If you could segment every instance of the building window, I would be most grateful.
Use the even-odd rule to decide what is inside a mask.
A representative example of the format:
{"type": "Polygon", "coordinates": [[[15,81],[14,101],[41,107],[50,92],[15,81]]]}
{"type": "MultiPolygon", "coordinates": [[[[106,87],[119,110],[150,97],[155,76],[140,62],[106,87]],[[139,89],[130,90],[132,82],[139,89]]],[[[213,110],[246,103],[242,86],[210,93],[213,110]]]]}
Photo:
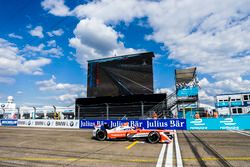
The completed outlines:
{"type": "Polygon", "coordinates": [[[236,101],[241,101],[241,99],[236,99],[236,101]]]}
{"type": "Polygon", "coordinates": [[[219,100],[219,102],[223,102],[223,100],[219,100]]]}
{"type": "Polygon", "coordinates": [[[235,99],[231,99],[231,101],[235,101],[235,99]]]}
{"type": "Polygon", "coordinates": [[[242,112],[242,108],[238,108],[238,113],[241,114],[242,112]]]}
{"type": "Polygon", "coordinates": [[[232,110],[234,114],[237,114],[237,112],[236,108],[233,108],[232,110]]]}
{"type": "Polygon", "coordinates": [[[248,101],[249,97],[248,95],[244,95],[244,101],[248,101]]]}

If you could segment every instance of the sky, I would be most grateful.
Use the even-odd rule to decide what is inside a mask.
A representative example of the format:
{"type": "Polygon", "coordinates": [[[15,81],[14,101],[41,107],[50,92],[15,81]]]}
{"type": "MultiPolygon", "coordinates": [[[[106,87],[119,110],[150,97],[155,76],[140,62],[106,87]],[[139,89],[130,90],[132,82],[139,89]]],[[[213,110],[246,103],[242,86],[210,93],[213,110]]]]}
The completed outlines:
{"type": "Polygon", "coordinates": [[[222,0],[219,5],[217,0],[125,0],[40,0],[1,0],[0,5],[0,101],[5,103],[7,96],[14,96],[16,103],[20,105],[57,105],[66,106],[74,103],[76,97],[86,97],[87,61],[92,59],[151,51],[155,53],[154,66],[154,86],[155,92],[170,92],[174,90],[174,69],[197,67],[198,78],[200,87],[199,98],[202,103],[213,104],[215,94],[242,92],[250,92],[250,0],[222,0]]]}

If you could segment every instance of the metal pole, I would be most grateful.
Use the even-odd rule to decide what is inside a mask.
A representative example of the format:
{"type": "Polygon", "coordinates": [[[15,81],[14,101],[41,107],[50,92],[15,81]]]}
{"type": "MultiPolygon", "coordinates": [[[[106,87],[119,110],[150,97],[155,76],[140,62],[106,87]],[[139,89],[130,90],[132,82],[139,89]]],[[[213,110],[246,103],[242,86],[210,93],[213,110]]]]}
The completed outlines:
{"type": "Polygon", "coordinates": [[[21,108],[17,107],[18,114],[17,119],[20,119],[20,109],[21,108]]]}
{"type": "Polygon", "coordinates": [[[183,105],[183,118],[186,119],[186,116],[184,102],[183,105]]]}
{"type": "MultiPolygon", "coordinates": [[[[74,121],[76,118],[76,107],[74,110],[74,121]]],[[[77,106],[78,106],[78,105],[77,104],[77,106]]],[[[78,107],[77,108],[78,110],[78,107]]]]}
{"type": "MultiPolygon", "coordinates": [[[[56,108],[53,104],[54,112],[54,120],[55,118],[55,113],[57,116],[56,112],[56,108]]],[[[57,119],[57,118],[56,117],[56,119],[57,119]]]]}
{"type": "Polygon", "coordinates": [[[141,102],[141,115],[143,119],[144,117],[144,104],[142,100],[141,102]]]}
{"type": "Polygon", "coordinates": [[[229,97],[228,100],[229,109],[230,117],[232,117],[231,104],[230,100],[231,102],[231,97],[229,97]]]}
{"type": "Polygon", "coordinates": [[[106,104],[106,115],[108,121],[109,119],[109,107],[108,103],[104,103],[106,104]]]}
{"type": "Polygon", "coordinates": [[[34,111],[33,119],[35,119],[36,111],[36,107],[33,107],[34,111]]]}
{"type": "Polygon", "coordinates": [[[163,105],[163,117],[166,118],[166,110],[168,113],[168,107],[167,103],[168,101],[168,96],[166,92],[166,94],[165,107],[163,105]]]}
{"type": "Polygon", "coordinates": [[[80,105],[78,105],[78,120],[80,120],[80,105]]]}

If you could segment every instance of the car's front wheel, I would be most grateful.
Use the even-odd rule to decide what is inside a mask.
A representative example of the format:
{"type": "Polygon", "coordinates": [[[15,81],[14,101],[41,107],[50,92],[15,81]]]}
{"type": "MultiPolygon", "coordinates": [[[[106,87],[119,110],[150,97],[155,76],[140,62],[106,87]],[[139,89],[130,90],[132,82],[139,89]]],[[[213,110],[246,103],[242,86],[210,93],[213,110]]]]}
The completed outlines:
{"type": "Polygon", "coordinates": [[[107,137],[107,132],[103,130],[98,130],[96,133],[96,138],[101,141],[105,140],[107,137]]]}
{"type": "Polygon", "coordinates": [[[160,136],[159,132],[155,131],[151,131],[153,132],[150,132],[147,139],[148,139],[148,142],[154,144],[154,143],[158,143],[160,140],[160,136]]]}

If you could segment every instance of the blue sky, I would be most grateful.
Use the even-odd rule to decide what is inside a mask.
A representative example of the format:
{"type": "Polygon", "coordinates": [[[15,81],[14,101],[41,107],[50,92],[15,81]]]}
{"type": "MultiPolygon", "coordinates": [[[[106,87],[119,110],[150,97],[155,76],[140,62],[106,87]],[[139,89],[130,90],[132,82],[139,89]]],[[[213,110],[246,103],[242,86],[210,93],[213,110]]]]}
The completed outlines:
{"type": "Polygon", "coordinates": [[[250,18],[250,6],[248,0],[237,1],[233,0],[224,0],[219,6],[217,0],[182,0],[178,1],[170,0],[128,0],[124,1],[118,0],[102,0],[96,1],[74,0],[43,0],[39,1],[27,0],[6,0],[0,2],[0,101],[4,102],[7,96],[12,95],[18,104],[33,105],[68,105],[73,103],[76,97],[84,97],[86,93],[86,61],[91,59],[148,51],[153,51],[156,56],[154,63],[154,86],[156,91],[163,92],[174,90],[174,69],[197,66],[199,80],[201,89],[199,95],[202,102],[212,104],[214,94],[250,91],[250,18]]]}

